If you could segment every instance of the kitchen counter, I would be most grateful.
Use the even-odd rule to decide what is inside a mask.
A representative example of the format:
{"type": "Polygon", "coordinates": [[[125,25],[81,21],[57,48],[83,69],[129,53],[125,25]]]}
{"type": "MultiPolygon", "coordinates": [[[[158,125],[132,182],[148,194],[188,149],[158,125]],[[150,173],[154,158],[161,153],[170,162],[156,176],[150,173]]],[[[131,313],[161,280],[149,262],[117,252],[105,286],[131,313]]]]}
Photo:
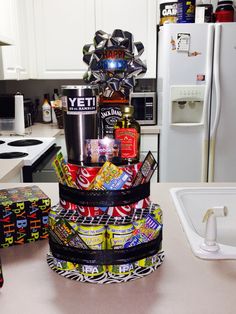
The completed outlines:
{"type": "Polygon", "coordinates": [[[10,182],[11,180],[11,178],[15,177],[16,174],[20,172],[23,165],[23,161],[20,159],[13,159],[9,160],[3,159],[0,162],[0,182],[10,182]]]}
{"type": "MultiPolygon", "coordinates": [[[[170,187],[205,186],[236,186],[236,183],[232,184],[176,184],[156,183],[151,186],[151,199],[160,204],[163,210],[164,224],[163,247],[165,254],[164,262],[155,272],[148,276],[128,283],[108,285],[98,285],[82,283],[63,278],[51,270],[46,264],[46,254],[48,250],[48,244],[46,240],[0,250],[2,260],[5,283],[0,292],[0,299],[1,313],[14,314],[39,314],[72,314],[76,313],[87,314],[95,313],[100,314],[108,313],[115,314],[121,313],[126,314],[130,313],[141,314],[197,314],[201,313],[208,314],[235,314],[236,260],[207,261],[196,258],[192,253],[180,223],[169,193],[170,187]]],[[[54,205],[58,200],[58,188],[56,183],[37,184],[51,198],[54,205]]],[[[13,187],[27,184],[0,184],[0,188],[13,187]]]]}
{"type": "MultiPolygon", "coordinates": [[[[58,128],[57,124],[51,124],[53,123],[47,124],[39,123],[35,123],[32,127],[26,128],[25,131],[25,137],[55,137],[59,135],[60,135],[63,130],[58,128]],[[30,130],[31,128],[32,132],[30,134],[30,130]]],[[[13,132],[5,131],[1,131],[1,135],[5,136],[10,136],[12,133],[13,132]]],[[[1,136],[0,137],[1,139],[1,136]]]]}

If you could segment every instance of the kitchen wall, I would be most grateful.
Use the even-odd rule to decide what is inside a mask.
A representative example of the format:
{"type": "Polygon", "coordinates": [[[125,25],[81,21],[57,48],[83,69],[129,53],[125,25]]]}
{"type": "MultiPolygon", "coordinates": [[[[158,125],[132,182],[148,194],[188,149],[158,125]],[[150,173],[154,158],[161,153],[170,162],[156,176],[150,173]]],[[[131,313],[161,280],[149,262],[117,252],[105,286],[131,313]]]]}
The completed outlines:
{"type": "MultiPolygon", "coordinates": [[[[35,80],[20,80],[19,81],[13,80],[0,81],[0,94],[5,93],[15,93],[19,91],[23,94],[25,98],[30,98],[34,102],[39,102],[39,113],[37,119],[39,122],[41,118],[41,107],[43,100],[44,94],[48,94],[52,97],[53,92],[56,87],[60,92],[62,85],[80,85],[85,83],[82,79],[74,80],[68,80],[64,79],[60,80],[35,80]]],[[[156,79],[140,79],[136,81],[135,91],[156,91],[156,79]]]]}
{"type": "MultiPolygon", "coordinates": [[[[67,80],[64,79],[60,80],[28,80],[14,81],[16,80],[8,81],[0,81],[0,93],[15,93],[18,91],[24,94],[25,97],[34,100],[37,98],[42,99],[45,93],[53,94],[53,91],[56,87],[60,91],[62,85],[77,85],[84,84],[84,81],[80,79],[76,80],[67,80]]],[[[156,79],[140,79],[136,81],[135,91],[156,91],[156,79]]]]}

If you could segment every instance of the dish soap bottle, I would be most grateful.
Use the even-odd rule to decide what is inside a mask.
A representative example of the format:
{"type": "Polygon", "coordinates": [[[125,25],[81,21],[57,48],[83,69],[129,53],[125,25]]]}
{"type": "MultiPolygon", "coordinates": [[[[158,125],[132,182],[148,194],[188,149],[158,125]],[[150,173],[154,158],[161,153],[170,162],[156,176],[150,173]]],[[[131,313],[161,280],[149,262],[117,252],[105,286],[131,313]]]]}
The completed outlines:
{"type": "Polygon", "coordinates": [[[46,123],[51,123],[52,119],[51,104],[50,106],[48,94],[44,94],[44,99],[42,107],[42,114],[43,122],[46,123]]]}
{"type": "Polygon", "coordinates": [[[134,107],[129,105],[122,106],[122,118],[115,123],[114,128],[114,138],[121,141],[121,156],[123,161],[130,163],[135,163],[139,162],[140,146],[140,126],[138,122],[133,118],[134,107]]]}

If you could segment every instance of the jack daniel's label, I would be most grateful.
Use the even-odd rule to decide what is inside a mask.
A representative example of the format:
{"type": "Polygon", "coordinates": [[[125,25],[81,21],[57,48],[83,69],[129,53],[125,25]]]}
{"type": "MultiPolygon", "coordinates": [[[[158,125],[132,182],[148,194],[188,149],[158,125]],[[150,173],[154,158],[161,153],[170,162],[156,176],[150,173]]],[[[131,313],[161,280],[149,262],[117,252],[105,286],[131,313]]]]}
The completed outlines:
{"type": "Polygon", "coordinates": [[[88,113],[92,113],[96,112],[97,108],[96,107],[96,96],[84,97],[76,96],[78,97],[62,97],[62,103],[63,107],[67,112],[67,114],[77,114],[84,113],[84,114],[88,113]]]}
{"type": "Polygon", "coordinates": [[[117,121],[117,120],[121,119],[122,116],[121,105],[115,104],[114,105],[104,104],[105,105],[100,105],[100,109],[99,113],[100,119],[100,135],[102,139],[105,136],[113,138],[113,132],[114,126],[117,121]]]}

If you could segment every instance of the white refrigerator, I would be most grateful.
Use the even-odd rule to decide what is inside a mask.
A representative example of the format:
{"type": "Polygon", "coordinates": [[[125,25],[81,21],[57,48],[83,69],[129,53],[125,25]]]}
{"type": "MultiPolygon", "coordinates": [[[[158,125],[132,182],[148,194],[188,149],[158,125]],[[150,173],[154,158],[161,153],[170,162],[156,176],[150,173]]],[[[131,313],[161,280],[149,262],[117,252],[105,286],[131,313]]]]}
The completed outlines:
{"type": "Polygon", "coordinates": [[[161,127],[160,134],[159,167],[160,182],[229,182],[236,181],[236,23],[224,23],[208,24],[167,24],[161,27],[158,36],[158,61],[157,76],[158,106],[158,121],[161,127]]]}

